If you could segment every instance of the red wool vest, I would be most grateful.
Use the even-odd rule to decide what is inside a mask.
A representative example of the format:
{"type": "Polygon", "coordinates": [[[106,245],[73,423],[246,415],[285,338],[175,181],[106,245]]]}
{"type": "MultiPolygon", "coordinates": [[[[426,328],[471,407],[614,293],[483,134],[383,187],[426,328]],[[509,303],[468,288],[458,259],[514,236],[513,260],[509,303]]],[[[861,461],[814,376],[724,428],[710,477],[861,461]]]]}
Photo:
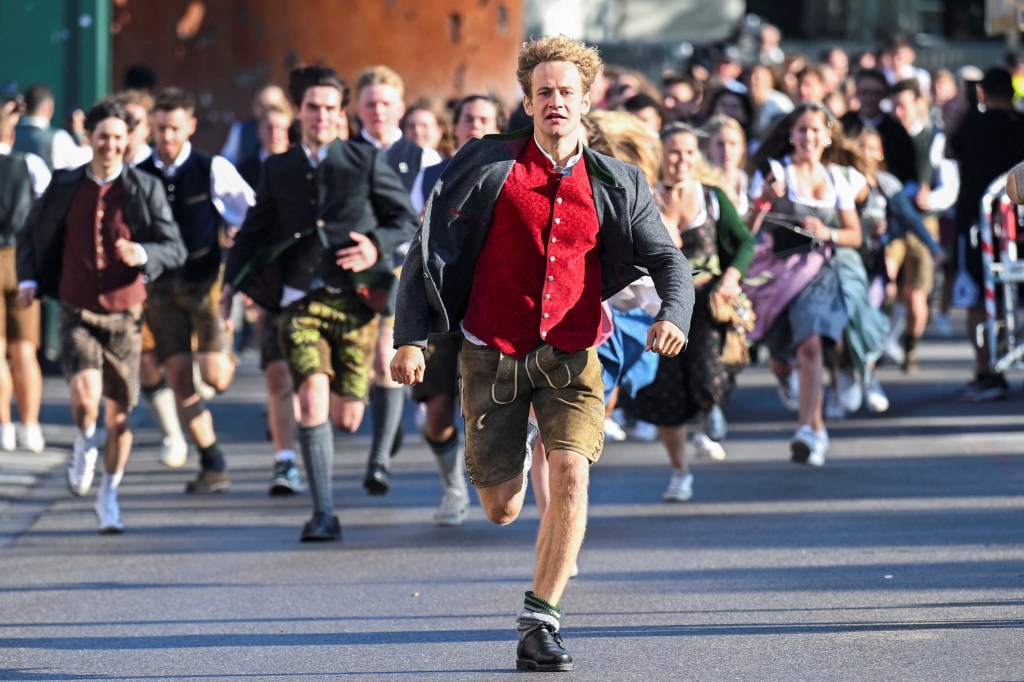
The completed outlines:
{"type": "Polygon", "coordinates": [[[126,265],[118,258],[115,244],[119,238],[132,239],[129,226],[125,223],[123,213],[124,189],[120,179],[101,187],[89,179],[83,179],[73,199],[66,219],[59,296],[61,300],[73,307],[104,313],[125,311],[147,299],[141,270],[126,265]]]}
{"type": "Polygon", "coordinates": [[[601,266],[599,248],[599,224],[585,161],[581,158],[568,177],[556,172],[534,141],[529,141],[517,159],[497,199],[491,227],[478,261],[463,327],[489,346],[515,357],[522,358],[543,341],[563,351],[572,352],[594,346],[599,337],[601,324],[601,266]]]}

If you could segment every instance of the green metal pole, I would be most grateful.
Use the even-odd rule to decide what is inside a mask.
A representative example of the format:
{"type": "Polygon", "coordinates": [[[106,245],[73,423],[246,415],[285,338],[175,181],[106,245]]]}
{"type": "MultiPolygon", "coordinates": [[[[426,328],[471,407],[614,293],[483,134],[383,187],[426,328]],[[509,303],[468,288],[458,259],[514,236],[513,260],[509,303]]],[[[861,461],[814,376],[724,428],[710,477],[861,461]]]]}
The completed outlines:
{"type": "Polygon", "coordinates": [[[99,99],[109,94],[111,82],[111,36],[110,32],[111,12],[110,0],[78,0],[74,3],[78,10],[72,19],[76,22],[76,28],[79,37],[78,48],[79,105],[86,109],[99,99]]]}

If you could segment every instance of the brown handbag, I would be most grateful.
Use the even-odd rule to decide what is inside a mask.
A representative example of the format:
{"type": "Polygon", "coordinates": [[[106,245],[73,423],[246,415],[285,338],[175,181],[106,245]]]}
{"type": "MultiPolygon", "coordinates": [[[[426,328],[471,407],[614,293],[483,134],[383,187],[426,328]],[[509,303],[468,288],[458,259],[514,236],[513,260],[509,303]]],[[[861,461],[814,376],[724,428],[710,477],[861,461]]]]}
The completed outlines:
{"type": "Polygon", "coordinates": [[[727,303],[716,287],[709,299],[709,308],[713,319],[726,327],[723,337],[721,360],[726,366],[741,367],[750,364],[751,359],[746,334],[753,330],[756,317],[750,301],[742,291],[733,301],[727,303]]]}

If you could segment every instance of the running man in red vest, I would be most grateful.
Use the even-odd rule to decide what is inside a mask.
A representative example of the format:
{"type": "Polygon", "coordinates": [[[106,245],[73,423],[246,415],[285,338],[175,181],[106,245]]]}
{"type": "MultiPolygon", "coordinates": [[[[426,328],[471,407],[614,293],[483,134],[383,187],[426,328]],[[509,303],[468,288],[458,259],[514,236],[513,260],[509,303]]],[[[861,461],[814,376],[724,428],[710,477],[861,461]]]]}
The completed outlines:
{"type": "Polygon", "coordinates": [[[489,520],[505,526],[521,512],[537,425],[527,420],[533,404],[550,463],[551,501],[538,532],[536,576],[518,617],[517,669],[536,671],[572,671],[572,658],[561,645],[559,602],[585,533],[589,466],[598,459],[603,447],[603,390],[600,365],[594,347],[600,333],[600,302],[649,270],[664,304],[648,335],[648,349],[670,357],[683,350],[694,300],[690,271],[663,224],[640,169],[592,151],[582,143],[580,122],[591,103],[590,87],[601,66],[597,51],[562,35],[529,42],[520,55],[517,74],[534,125],[516,132],[469,141],[458,153],[433,189],[402,273],[395,329],[396,356],[390,367],[395,381],[413,385],[423,380],[423,352],[429,334],[462,330],[466,337],[460,357],[467,468],[489,520]]]}

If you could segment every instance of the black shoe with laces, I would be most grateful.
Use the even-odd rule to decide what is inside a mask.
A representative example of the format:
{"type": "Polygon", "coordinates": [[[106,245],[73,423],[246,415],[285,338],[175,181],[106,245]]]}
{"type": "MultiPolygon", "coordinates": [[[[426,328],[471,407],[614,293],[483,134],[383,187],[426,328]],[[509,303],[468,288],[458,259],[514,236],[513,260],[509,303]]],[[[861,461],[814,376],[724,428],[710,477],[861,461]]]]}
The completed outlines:
{"type": "Polygon", "coordinates": [[[516,668],[521,671],[552,672],[573,671],[572,657],[562,646],[563,640],[557,631],[553,631],[549,625],[539,625],[527,633],[518,644],[517,653],[516,668]]]}
{"type": "Polygon", "coordinates": [[[300,538],[301,542],[316,542],[335,541],[340,540],[341,534],[341,526],[336,516],[317,511],[310,520],[305,523],[300,538]]]}
{"type": "Polygon", "coordinates": [[[269,494],[273,496],[292,495],[302,493],[307,489],[301,473],[293,460],[275,461],[273,476],[269,488],[269,494]]]}
{"type": "Polygon", "coordinates": [[[1009,391],[1008,385],[1003,375],[999,374],[980,375],[964,389],[958,392],[957,396],[959,400],[967,402],[988,402],[1006,399],[1009,391]]]}
{"type": "Polygon", "coordinates": [[[377,463],[371,463],[363,482],[363,486],[369,495],[380,496],[388,494],[390,486],[390,479],[388,469],[377,463]]]}

